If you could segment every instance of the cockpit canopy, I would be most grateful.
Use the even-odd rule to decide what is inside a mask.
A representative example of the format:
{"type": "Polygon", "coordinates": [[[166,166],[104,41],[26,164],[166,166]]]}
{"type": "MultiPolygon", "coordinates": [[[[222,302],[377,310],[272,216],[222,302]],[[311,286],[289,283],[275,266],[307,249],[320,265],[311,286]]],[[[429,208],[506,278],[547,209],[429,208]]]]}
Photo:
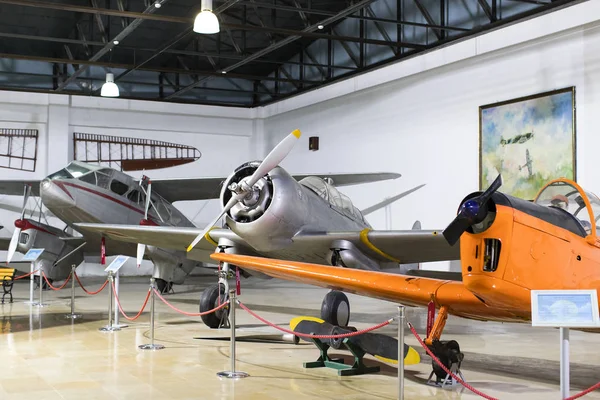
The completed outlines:
{"type": "Polygon", "coordinates": [[[309,176],[299,181],[300,184],[308,188],[329,203],[334,208],[353,219],[363,222],[366,222],[360,210],[355,207],[349,198],[332,185],[320,178],[315,176],[309,176]]]}
{"type": "Polygon", "coordinates": [[[534,201],[535,204],[559,208],[571,214],[581,225],[587,233],[596,236],[598,228],[597,223],[600,218],[600,200],[595,194],[584,191],[578,184],[566,179],[560,179],[551,182],[542,189],[534,201]]]}

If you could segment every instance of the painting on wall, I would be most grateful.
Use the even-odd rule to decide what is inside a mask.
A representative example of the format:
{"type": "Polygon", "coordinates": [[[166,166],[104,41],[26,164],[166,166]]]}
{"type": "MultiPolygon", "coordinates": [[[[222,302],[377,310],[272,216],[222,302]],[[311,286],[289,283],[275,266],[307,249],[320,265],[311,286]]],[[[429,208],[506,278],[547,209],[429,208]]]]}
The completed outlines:
{"type": "Polygon", "coordinates": [[[532,201],[540,189],[550,180],[562,177],[576,179],[575,146],[575,87],[567,88],[479,107],[480,127],[480,189],[486,189],[500,172],[503,182],[502,191],[513,196],[532,201]]]}

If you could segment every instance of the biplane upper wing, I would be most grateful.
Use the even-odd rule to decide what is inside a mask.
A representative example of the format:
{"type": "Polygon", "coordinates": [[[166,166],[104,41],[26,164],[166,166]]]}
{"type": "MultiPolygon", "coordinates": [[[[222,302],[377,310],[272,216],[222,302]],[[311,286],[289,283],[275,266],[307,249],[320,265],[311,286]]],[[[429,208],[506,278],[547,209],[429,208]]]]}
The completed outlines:
{"type": "Polygon", "coordinates": [[[40,190],[40,184],[41,180],[0,180],[0,194],[5,195],[24,195],[24,186],[28,184],[31,188],[31,195],[35,196],[39,196],[40,190]]]}
{"type": "Polygon", "coordinates": [[[218,261],[227,262],[245,269],[262,273],[272,277],[304,283],[390,301],[407,305],[418,306],[426,306],[432,298],[439,306],[446,305],[449,309],[450,313],[467,318],[487,320],[510,321],[515,317],[506,311],[490,308],[477,298],[460,282],[417,277],[373,271],[327,266],[322,265],[223,253],[212,253],[211,258],[218,261]]]}
{"type": "MultiPolygon", "coordinates": [[[[155,191],[168,201],[172,203],[177,201],[214,199],[219,197],[222,185],[226,178],[222,177],[215,178],[181,178],[151,179],[154,191],[155,191]]],[[[398,178],[402,175],[395,173],[351,173],[347,174],[301,174],[293,176],[297,181],[309,176],[317,176],[326,179],[330,179],[335,186],[341,186],[354,185],[398,178]]],[[[20,193],[23,194],[23,183],[20,186],[20,193]]],[[[2,187],[0,181],[0,194],[2,187]]]]}

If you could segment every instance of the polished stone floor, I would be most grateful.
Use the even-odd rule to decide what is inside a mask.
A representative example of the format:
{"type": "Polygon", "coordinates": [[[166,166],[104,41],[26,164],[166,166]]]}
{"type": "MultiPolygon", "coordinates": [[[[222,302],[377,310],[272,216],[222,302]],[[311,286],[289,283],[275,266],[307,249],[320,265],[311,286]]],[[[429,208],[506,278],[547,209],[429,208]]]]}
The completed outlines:
{"type": "MultiPolygon", "coordinates": [[[[28,305],[28,282],[20,282],[14,285],[15,303],[0,305],[0,399],[18,400],[91,399],[262,399],[397,399],[397,368],[371,360],[372,364],[382,365],[382,373],[353,377],[339,377],[330,369],[302,369],[302,362],[315,360],[319,354],[312,344],[241,341],[237,343],[237,369],[249,373],[250,377],[236,381],[218,379],[216,373],[230,367],[228,332],[207,329],[199,319],[182,316],[158,301],[156,319],[156,341],[166,347],[159,351],[140,351],[137,346],[149,342],[149,313],[145,312],[140,319],[118,332],[106,333],[98,331],[107,321],[107,290],[94,297],[87,295],[80,289],[76,289],[76,308],[84,317],[74,323],[64,318],[70,303],[70,290],[42,293],[48,306],[41,308],[28,305]]],[[[444,337],[458,340],[466,356],[463,369],[464,376],[472,386],[492,396],[502,399],[559,399],[558,374],[559,342],[557,330],[510,324],[482,323],[450,318],[444,337]]],[[[325,290],[274,280],[268,281],[243,281],[241,301],[268,320],[286,327],[291,317],[301,315],[317,315],[325,290]]],[[[572,393],[600,381],[600,335],[571,332],[572,393]]],[[[406,367],[405,399],[474,399],[479,397],[462,388],[441,389],[424,385],[430,370],[429,357],[423,357],[422,364],[406,367]]],[[[365,327],[384,321],[395,314],[396,308],[393,304],[350,295],[353,325],[365,327]]],[[[191,278],[186,285],[176,287],[177,293],[167,296],[174,306],[190,312],[197,312],[199,293],[213,278],[191,278]]],[[[137,313],[147,291],[147,284],[140,278],[121,280],[121,301],[126,312],[131,315],[137,313]]],[[[274,334],[274,330],[265,326],[242,310],[238,310],[238,337],[274,334]]],[[[423,332],[424,311],[410,308],[408,318],[423,332]]],[[[92,289],[99,287],[101,281],[88,279],[83,282],[92,289]]],[[[381,332],[395,335],[396,326],[387,326],[381,332]]],[[[410,336],[406,342],[417,349],[417,341],[410,336]]],[[[600,399],[600,391],[585,397],[600,399]]]]}

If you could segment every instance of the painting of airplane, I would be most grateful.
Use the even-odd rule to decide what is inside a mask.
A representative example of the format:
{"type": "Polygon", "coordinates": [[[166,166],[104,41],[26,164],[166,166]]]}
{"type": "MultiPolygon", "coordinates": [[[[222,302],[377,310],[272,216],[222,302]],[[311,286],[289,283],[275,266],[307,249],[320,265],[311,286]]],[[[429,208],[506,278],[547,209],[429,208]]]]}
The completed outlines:
{"type": "MultiPolygon", "coordinates": [[[[240,165],[226,180],[221,191],[222,212],[204,229],[173,227],[128,225],[76,224],[77,229],[132,243],[143,243],[164,248],[187,251],[190,259],[207,260],[213,252],[259,256],[337,266],[339,270],[403,271],[400,264],[459,259],[459,246],[449,246],[438,231],[417,230],[397,231],[373,230],[362,212],[328,180],[313,176],[297,180],[279,165],[300,137],[300,131],[294,131],[273,149],[262,162],[251,162],[240,165]],[[214,228],[224,214],[227,228],[214,228]]],[[[332,292],[323,300],[322,319],[334,325],[346,325],[348,320],[349,306],[347,297],[342,292],[332,292]]],[[[228,281],[236,270],[223,262],[219,275],[219,282],[204,291],[200,301],[200,311],[211,310],[229,290],[228,281]]],[[[205,315],[202,320],[213,329],[221,326],[227,311],[205,315]]],[[[367,209],[371,212],[390,203],[388,199],[367,209]]],[[[420,187],[415,187],[390,199],[395,201],[420,187]]],[[[242,270],[243,277],[251,274],[246,270],[242,270]]]]}
{"type": "MultiPolygon", "coordinates": [[[[436,354],[447,352],[449,343],[456,347],[455,341],[439,341],[449,314],[473,320],[524,323],[531,322],[531,290],[574,289],[600,289],[600,243],[596,222],[600,217],[600,199],[569,179],[558,179],[546,184],[533,203],[497,192],[502,180],[498,179],[484,192],[476,192],[469,195],[462,201],[457,216],[443,232],[443,236],[451,246],[460,240],[462,281],[416,277],[362,269],[334,268],[316,264],[246,256],[237,254],[215,253],[213,259],[274,277],[353,293],[412,306],[426,307],[430,301],[434,301],[438,312],[426,342],[436,354]]],[[[600,327],[586,329],[600,334],[600,327]]]]}
{"type": "Polygon", "coordinates": [[[534,135],[533,131],[522,134],[519,134],[509,139],[505,139],[501,136],[500,143],[503,147],[504,146],[511,144],[521,144],[526,142],[531,139],[533,139],[534,135]]]}
{"type": "MultiPolygon", "coordinates": [[[[50,281],[65,279],[70,272],[72,263],[78,265],[85,259],[99,260],[101,251],[105,251],[107,256],[121,254],[139,257],[138,266],[143,255],[154,263],[154,276],[161,291],[167,292],[172,284],[181,284],[189,273],[196,267],[211,261],[208,256],[195,260],[187,257],[185,247],[167,248],[160,246],[140,246],[106,237],[102,246],[103,234],[91,231],[79,232],[76,223],[130,224],[169,227],[184,229],[196,229],[194,224],[171,203],[186,200],[202,200],[216,198],[224,178],[138,179],[112,168],[73,161],[64,168],[40,181],[0,181],[0,194],[11,195],[23,194],[23,205],[20,218],[15,221],[15,229],[11,240],[7,246],[0,242],[0,250],[8,250],[8,263],[17,251],[24,253],[31,248],[46,248],[43,254],[37,261],[36,269],[42,268],[50,281]],[[83,236],[52,226],[46,221],[42,222],[42,213],[38,212],[38,218],[26,218],[26,205],[30,196],[39,196],[44,206],[56,217],[83,236]]],[[[324,178],[334,181],[339,186],[397,178],[400,174],[386,173],[370,173],[366,174],[323,174],[324,178]]],[[[307,175],[296,175],[293,179],[305,179],[307,175]]]]}
{"type": "Polygon", "coordinates": [[[533,177],[532,166],[532,160],[528,149],[526,149],[526,162],[523,166],[519,166],[519,171],[526,167],[528,172],[528,177],[531,178],[533,177]]]}

